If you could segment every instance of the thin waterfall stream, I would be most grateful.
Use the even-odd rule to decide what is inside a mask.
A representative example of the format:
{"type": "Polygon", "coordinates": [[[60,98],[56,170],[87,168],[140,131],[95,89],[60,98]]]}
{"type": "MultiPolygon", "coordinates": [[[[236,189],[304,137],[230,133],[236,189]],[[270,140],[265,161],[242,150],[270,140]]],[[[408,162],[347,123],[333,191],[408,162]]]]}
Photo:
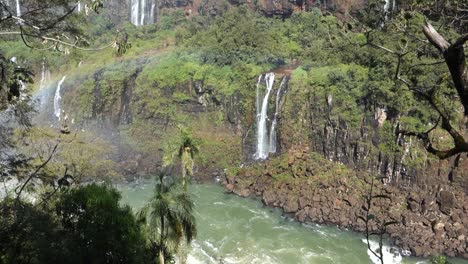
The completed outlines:
{"type": "Polygon", "coordinates": [[[270,131],[269,152],[272,153],[276,153],[277,149],[277,141],[278,143],[277,136],[277,125],[278,121],[279,111],[281,96],[282,91],[284,90],[287,83],[287,76],[283,76],[280,86],[278,89],[275,100],[275,111],[273,120],[270,131]]]}
{"type": "Polygon", "coordinates": [[[57,87],[54,98],[54,114],[60,122],[61,118],[61,100],[62,98],[60,93],[61,89],[62,86],[66,78],[66,76],[63,76],[61,80],[58,82],[57,87]]]}
{"type": "Polygon", "coordinates": [[[130,22],[136,26],[141,26],[145,25],[152,24],[155,22],[155,12],[157,9],[157,4],[156,0],[151,0],[151,3],[147,0],[131,0],[130,11],[130,22]]]}
{"type": "Polygon", "coordinates": [[[265,159],[268,157],[269,145],[267,124],[268,118],[268,107],[269,97],[274,85],[275,75],[274,73],[267,73],[264,78],[266,85],[266,91],[262,101],[261,108],[258,112],[257,123],[258,121],[257,134],[257,151],[255,155],[255,159],[265,159]]]}

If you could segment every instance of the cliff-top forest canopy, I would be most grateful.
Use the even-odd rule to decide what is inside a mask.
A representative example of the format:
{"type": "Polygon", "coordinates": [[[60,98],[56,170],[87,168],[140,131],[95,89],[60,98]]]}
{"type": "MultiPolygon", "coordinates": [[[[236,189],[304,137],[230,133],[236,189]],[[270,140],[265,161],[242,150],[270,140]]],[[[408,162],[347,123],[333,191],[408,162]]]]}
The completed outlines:
{"type": "Polygon", "coordinates": [[[387,0],[272,1],[184,0],[97,0],[81,1],[54,0],[0,0],[0,263],[255,263],[327,263],[317,257],[336,250],[327,248],[342,244],[353,253],[333,253],[332,263],[346,263],[346,255],[352,255],[354,263],[417,263],[465,263],[468,255],[468,70],[466,63],[468,36],[468,5],[465,1],[387,0]],[[287,217],[303,223],[328,224],[361,232],[362,245],[343,240],[350,236],[345,232],[329,245],[307,227],[287,226],[289,241],[274,238],[281,228],[266,230],[276,216],[253,202],[223,194],[212,184],[223,185],[224,191],[242,197],[260,197],[265,207],[279,207],[287,217]],[[246,229],[231,230],[225,226],[239,224],[246,229]],[[248,214],[263,210],[253,217],[248,214]]]}

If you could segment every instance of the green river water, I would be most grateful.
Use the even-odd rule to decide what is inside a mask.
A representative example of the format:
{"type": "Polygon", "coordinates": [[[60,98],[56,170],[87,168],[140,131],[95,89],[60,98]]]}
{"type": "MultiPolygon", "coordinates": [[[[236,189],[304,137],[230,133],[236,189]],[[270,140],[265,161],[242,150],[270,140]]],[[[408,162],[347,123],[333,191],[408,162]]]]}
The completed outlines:
{"type": "MultiPolygon", "coordinates": [[[[188,259],[189,264],[205,263],[209,264],[226,263],[299,264],[320,264],[339,263],[346,264],[373,263],[367,251],[367,246],[363,241],[363,236],[354,232],[342,230],[332,227],[300,224],[282,216],[278,210],[265,207],[257,200],[241,198],[223,193],[222,187],[212,184],[203,184],[199,185],[191,185],[190,190],[195,200],[198,235],[192,246],[188,259]]],[[[148,182],[144,183],[117,186],[122,193],[123,201],[137,210],[142,207],[151,195],[153,188],[153,183],[148,182]]],[[[431,263],[427,260],[402,257],[397,253],[392,255],[390,247],[385,247],[385,264],[400,263],[431,263]]],[[[468,261],[453,259],[450,263],[457,264],[467,264],[468,261]]]]}

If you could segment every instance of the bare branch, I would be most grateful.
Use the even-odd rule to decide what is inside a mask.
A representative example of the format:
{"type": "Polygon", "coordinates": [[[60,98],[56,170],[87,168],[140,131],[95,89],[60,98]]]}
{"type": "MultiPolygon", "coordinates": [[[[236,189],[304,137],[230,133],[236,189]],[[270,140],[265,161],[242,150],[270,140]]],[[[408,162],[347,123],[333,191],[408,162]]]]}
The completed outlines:
{"type": "Polygon", "coordinates": [[[57,150],[58,146],[58,144],[56,144],[53,149],[47,160],[42,163],[42,164],[38,166],[34,172],[30,174],[26,181],[24,183],[19,190],[20,191],[14,191],[17,193],[16,202],[14,203],[19,203],[21,195],[25,188],[33,178],[37,176],[37,175],[50,161],[55,154],[57,150]]]}
{"type": "Polygon", "coordinates": [[[423,32],[426,37],[437,49],[443,53],[450,47],[450,43],[436,31],[430,23],[426,21],[424,26],[423,28],[423,32]]]}

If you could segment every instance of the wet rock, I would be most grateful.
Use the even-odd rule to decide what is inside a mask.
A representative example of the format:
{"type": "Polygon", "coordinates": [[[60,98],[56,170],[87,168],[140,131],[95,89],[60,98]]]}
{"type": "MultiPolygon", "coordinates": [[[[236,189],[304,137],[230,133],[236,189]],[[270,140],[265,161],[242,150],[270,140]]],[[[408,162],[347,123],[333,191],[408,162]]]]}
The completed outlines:
{"type": "Polygon", "coordinates": [[[285,213],[292,213],[298,211],[299,208],[297,200],[293,198],[291,198],[286,201],[287,202],[283,205],[283,209],[285,213]]]}

